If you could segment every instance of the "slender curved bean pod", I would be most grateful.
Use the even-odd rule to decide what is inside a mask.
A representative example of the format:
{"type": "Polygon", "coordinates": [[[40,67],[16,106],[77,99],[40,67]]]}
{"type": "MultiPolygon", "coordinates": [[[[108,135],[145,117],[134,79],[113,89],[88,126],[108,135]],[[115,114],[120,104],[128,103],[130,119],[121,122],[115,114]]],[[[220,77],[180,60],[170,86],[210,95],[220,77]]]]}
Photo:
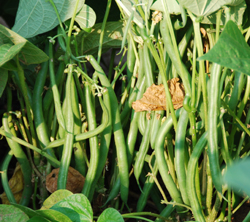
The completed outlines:
{"type": "Polygon", "coordinates": [[[220,98],[219,93],[219,81],[221,72],[221,68],[219,64],[214,63],[211,72],[211,78],[209,96],[208,125],[208,153],[211,172],[212,179],[215,186],[218,192],[222,193],[222,178],[219,161],[218,148],[217,121],[219,115],[219,111],[218,98],[220,98]]]}
{"type": "Polygon", "coordinates": [[[197,167],[196,168],[200,155],[202,154],[203,150],[204,149],[207,142],[207,132],[205,132],[199,140],[194,148],[194,149],[190,157],[190,158],[187,170],[189,176],[187,178],[187,186],[188,194],[193,213],[196,220],[200,222],[205,222],[205,220],[200,203],[199,202],[196,192],[195,180],[195,176],[197,167]]]}
{"type": "MultiPolygon", "coordinates": [[[[40,145],[42,149],[47,146],[50,142],[46,124],[44,118],[43,114],[42,101],[42,94],[44,85],[46,80],[48,68],[48,60],[41,65],[41,69],[38,74],[36,80],[33,93],[33,109],[34,119],[36,130],[37,136],[39,140],[40,145]]],[[[47,148],[46,152],[53,157],[56,158],[55,154],[54,154],[53,150],[47,148]]],[[[58,167],[53,163],[55,162],[49,162],[53,165],[51,166],[58,167]]],[[[44,49],[47,50],[49,49],[44,49]]]]}
{"type": "Polygon", "coordinates": [[[183,109],[180,115],[178,123],[176,132],[175,145],[175,168],[179,186],[183,201],[186,205],[190,205],[190,201],[189,201],[187,192],[186,183],[186,173],[185,162],[185,158],[186,152],[185,154],[186,144],[185,146],[186,139],[186,135],[188,120],[188,112],[184,109],[183,109]]]}
{"type": "Polygon", "coordinates": [[[64,189],[66,188],[67,178],[69,166],[71,159],[73,147],[74,133],[74,121],[73,112],[71,104],[72,92],[71,85],[71,81],[73,81],[73,65],[69,64],[68,69],[69,70],[67,79],[66,84],[66,102],[67,106],[65,118],[66,120],[66,133],[65,131],[66,136],[65,143],[63,147],[63,151],[60,166],[59,175],[58,173],[57,189],[64,189]]]}
{"type": "Polygon", "coordinates": [[[1,173],[2,185],[5,193],[9,201],[9,202],[16,203],[15,197],[14,196],[9,185],[8,180],[7,172],[9,164],[13,156],[13,152],[11,151],[10,150],[4,159],[2,164],[1,165],[1,171],[2,171],[1,173]]]}
{"type": "MultiPolygon", "coordinates": [[[[89,193],[92,186],[93,181],[96,176],[97,169],[98,167],[99,154],[99,150],[98,139],[96,135],[95,137],[91,137],[89,140],[90,152],[90,162],[86,177],[85,176],[85,181],[84,186],[82,192],[85,196],[89,197],[89,193]]],[[[95,111],[95,109],[93,101],[93,97],[91,89],[91,86],[86,83],[85,86],[85,92],[87,108],[87,116],[88,126],[90,130],[92,130],[96,128],[95,111]]]]}
{"type": "MultiPolygon", "coordinates": [[[[158,139],[156,142],[155,147],[155,153],[157,164],[158,162],[159,170],[160,174],[165,185],[169,192],[171,197],[175,202],[179,203],[183,203],[183,201],[180,192],[177,188],[177,187],[169,173],[169,169],[165,159],[164,150],[164,146],[165,138],[167,134],[171,128],[173,124],[172,115],[166,119],[159,130],[158,139]]],[[[182,109],[178,109],[175,114],[177,118],[178,117],[182,109]]],[[[183,211],[183,207],[176,206],[178,211],[183,211]]]]}
{"type": "MultiPolygon", "coordinates": [[[[19,144],[11,139],[6,138],[9,146],[15,156],[20,164],[24,179],[24,188],[23,190],[21,199],[19,204],[22,205],[28,206],[32,193],[32,185],[31,181],[32,177],[32,169],[26,155],[19,144]]],[[[12,121],[12,117],[6,113],[4,113],[3,116],[2,123],[4,127],[5,131],[15,136],[15,132],[14,127],[11,121],[12,121]]]]}
{"type": "Polygon", "coordinates": [[[146,123],[146,125],[144,133],[141,144],[140,145],[134,165],[134,174],[138,184],[139,184],[139,179],[143,166],[145,157],[147,153],[149,148],[149,144],[150,132],[152,120],[148,120],[147,118],[146,123]]]}
{"type": "Polygon", "coordinates": [[[112,105],[112,112],[111,110],[112,118],[112,123],[114,134],[115,141],[117,152],[118,163],[120,179],[121,179],[121,196],[122,200],[126,203],[127,202],[129,185],[129,177],[126,145],[124,135],[122,128],[118,106],[118,102],[114,91],[112,88],[110,83],[104,72],[92,55],[88,55],[88,61],[89,61],[96,71],[99,78],[103,86],[107,88],[110,97],[110,101],[112,105]]]}
{"type": "Polygon", "coordinates": [[[100,153],[99,157],[98,166],[96,174],[96,177],[94,178],[93,185],[90,191],[89,198],[89,200],[92,200],[94,194],[95,188],[95,186],[99,178],[102,173],[105,166],[109,150],[110,142],[111,142],[112,130],[111,108],[111,105],[109,96],[108,91],[105,91],[103,94],[103,99],[104,99],[103,103],[101,97],[99,97],[100,103],[103,108],[102,124],[106,123],[106,127],[105,128],[102,132],[101,134],[100,145],[100,153]],[[104,109],[105,110],[107,111],[105,113],[104,109]],[[107,124],[106,122],[107,120],[107,124]]]}

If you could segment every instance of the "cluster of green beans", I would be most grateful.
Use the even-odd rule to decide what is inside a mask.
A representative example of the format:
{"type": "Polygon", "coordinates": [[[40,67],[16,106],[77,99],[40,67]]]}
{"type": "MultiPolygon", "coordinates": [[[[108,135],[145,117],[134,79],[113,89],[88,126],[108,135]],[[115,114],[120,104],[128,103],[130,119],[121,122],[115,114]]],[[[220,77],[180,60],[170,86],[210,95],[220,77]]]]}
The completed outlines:
{"type": "MultiPolygon", "coordinates": [[[[198,221],[231,220],[231,208],[240,205],[236,194],[223,184],[222,175],[224,169],[234,160],[250,155],[249,131],[246,125],[250,120],[250,113],[247,109],[250,90],[250,78],[241,73],[231,72],[217,64],[211,64],[210,75],[205,72],[205,62],[196,58],[203,55],[202,37],[200,32],[201,24],[193,14],[189,12],[190,20],[182,30],[175,30],[166,4],[163,0],[163,19],[156,24],[152,23],[147,19],[148,12],[139,4],[134,6],[137,13],[145,23],[143,27],[131,21],[136,17],[133,7],[128,17],[121,9],[125,26],[122,47],[127,54],[125,64],[114,67],[114,62],[110,61],[109,76],[105,73],[100,65],[101,47],[99,47],[97,60],[93,55],[82,55],[78,49],[73,56],[70,47],[70,39],[60,25],[57,31],[57,42],[64,53],[64,61],[57,61],[54,55],[55,47],[52,40],[46,43],[44,51],[49,55],[50,59],[42,64],[31,93],[25,81],[23,68],[17,62],[18,72],[13,72],[11,81],[19,84],[18,95],[20,97],[21,117],[14,118],[12,110],[12,91],[7,87],[7,111],[3,116],[0,133],[6,137],[11,150],[6,157],[2,166],[2,177],[4,189],[10,201],[16,202],[7,182],[6,172],[12,155],[16,157],[24,174],[25,186],[20,204],[28,205],[32,194],[38,191],[31,189],[31,177],[33,172],[38,178],[41,198],[45,199],[47,195],[44,183],[45,175],[51,172],[51,169],[60,167],[58,178],[58,189],[66,189],[68,170],[71,165],[85,177],[85,183],[82,191],[92,202],[98,193],[105,194],[105,205],[108,203],[122,210],[124,205],[128,206],[130,197],[129,192],[134,187],[130,178],[134,176],[140,192],[136,209],[138,213],[144,210],[150,196],[153,201],[160,216],[155,220],[159,222],[177,212],[183,220],[193,217],[198,221]],[[152,84],[163,84],[166,98],[166,110],[156,110],[136,112],[132,108],[132,103],[142,98],[143,94],[152,84]],[[185,96],[182,108],[175,111],[167,81],[177,76],[185,87],[185,96]],[[126,81],[119,82],[119,75],[123,75],[126,67],[126,81]],[[86,61],[94,68],[94,73],[90,73],[86,67],[86,61]],[[186,51],[189,51],[188,62],[184,62],[186,51]],[[14,129],[14,124],[18,127],[19,134],[14,129]],[[226,205],[229,210],[226,214],[226,205]],[[188,66],[192,67],[191,73],[188,66]],[[123,204],[119,204],[120,198],[123,204]]],[[[207,33],[211,47],[219,39],[221,10],[217,14],[217,24],[215,32],[207,33]]],[[[99,41],[102,42],[106,18],[99,41]]],[[[112,1],[108,1],[106,19],[112,1]]],[[[37,205],[33,200],[34,209],[37,205]]]]}

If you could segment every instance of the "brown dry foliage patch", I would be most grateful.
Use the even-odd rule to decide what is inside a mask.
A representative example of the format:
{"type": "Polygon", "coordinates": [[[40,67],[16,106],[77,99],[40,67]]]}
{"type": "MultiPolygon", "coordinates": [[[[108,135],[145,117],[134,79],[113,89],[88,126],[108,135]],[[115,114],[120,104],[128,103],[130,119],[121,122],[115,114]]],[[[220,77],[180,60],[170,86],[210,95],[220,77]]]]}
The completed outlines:
{"type": "MultiPolygon", "coordinates": [[[[165,90],[163,84],[157,85],[154,84],[148,88],[141,99],[136,101],[132,103],[132,107],[136,112],[145,111],[149,111],[166,110],[166,99],[165,90]]],[[[185,96],[185,92],[184,87],[182,83],[179,83],[179,78],[174,78],[168,81],[168,85],[174,107],[174,109],[178,109],[182,107],[183,101],[185,96]]]]}
{"type": "MultiPolygon", "coordinates": [[[[66,189],[72,192],[73,193],[79,193],[81,192],[85,181],[85,177],[81,175],[78,171],[71,167],[69,167],[67,180],[66,189]]],[[[51,193],[55,192],[57,189],[57,181],[60,167],[56,169],[53,169],[51,173],[47,175],[46,180],[46,189],[51,193]]]]}

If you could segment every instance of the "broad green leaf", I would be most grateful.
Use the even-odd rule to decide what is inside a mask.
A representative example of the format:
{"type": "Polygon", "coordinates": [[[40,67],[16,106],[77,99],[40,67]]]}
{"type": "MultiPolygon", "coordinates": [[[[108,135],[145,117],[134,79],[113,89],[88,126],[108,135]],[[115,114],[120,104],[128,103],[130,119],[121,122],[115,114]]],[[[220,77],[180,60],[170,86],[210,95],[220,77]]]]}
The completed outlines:
{"type": "Polygon", "coordinates": [[[26,222],[29,218],[24,212],[14,206],[10,205],[8,205],[0,204],[0,216],[1,222],[12,222],[10,221],[26,222]]]}
{"type": "Polygon", "coordinates": [[[56,222],[61,222],[61,221],[65,222],[69,222],[73,221],[71,220],[64,214],[58,211],[52,210],[53,209],[50,209],[46,210],[37,210],[36,212],[43,217],[51,221],[56,222]]]}
{"type": "Polygon", "coordinates": [[[92,222],[93,218],[93,213],[91,205],[89,201],[85,195],[81,194],[75,194],[70,196],[69,196],[60,201],[52,207],[50,208],[52,209],[60,212],[64,214],[70,218],[73,221],[92,222]]]}
{"type": "MultiPolygon", "coordinates": [[[[181,9],[177,1],[175,0],[168,0],[170,1],[166,1],[167,7],[170,14],[179,14],[181,13],[181,9]]],[[[150,8],[152,10],[163,11],[163,7],[162,0],[156,0],[152,5],[150,8]]]]}
{"type": "MultiPolygon", "coordinates": [[[[12,30],[16,32],[22,36],[26,38],[30,38],[37,35],[48,31],[56,27],[59,23],[54,9],[48,0],[20,0],[20,1],[14,26],[13,26],[12,30]]],[[[75,5],[78,0],[53,0],[54,3],[60,16],[60,18],[63,22],[67,20],[72,17],[75,5]]],[[[79,1],[78,12],[82,7],[85,1],[79,1]]]]}
{"type": "MultiPolygon", "coordinates": [[[[242,3],[235,6],[230,6],[230,19],[236,23],[238,25],[242,25],[243,20],[243,16],[246,8],[246,4],[247,3],[243,2],[242,3]]],[[[201,23],[206,24],[216,24],[216,13],[212,13],[211,15],[204,17],[204,18],[201,23]]],[[[225,25],[226,21],[226,17],[224,9],[222,12],[221,21],[221,25],[225,25]]]]}
{"type": "Polygon", "coordinates": [[[75,19],[75,20],[83,30],[85,28],[90,28],[94,26],[96,19],[96,15],[93,9],[87,5],[85,3],[82,8],[77,15],[75,19]]]}
{"type": "Polygon", "coordinates": [[[8,71],[4,69],[0,68],[0,99],[2,95],[7,83],[8,77],[8,71]]]}
{"type": "MultiPolygon", "coordinates": [[[[36,64],[44,62],[48,60],[48,56],[41,50],[24,38],[11,30],[0,24],[0,39],[3,45],[4,44],[9,44],[13,45],[12,47],[8,46],[10,47],[10,51],[6,53],[6,48],[0,51],[4,50],[0,54],[0,59],[2,53],[6,56],[8,56],[8,61],[12,58],[14,54],[19,52],[19,58],[23,63],[27,65],[32,64],[36,64]]],[[[1,67],[1,62],[0,65],[1,67]]]]}
{"type": "Polygon", "coordinates": [[[226,25],[218,41],[212,49],[208,53],[197,59],[202,60],[207,60],[221,65],[240,72],[250,75],[250,49],[243,36],[235,23],[230,20],[226,25]]]}
{"type": "Polygon", "coordinates": [[[250,181],[249,173],[250,165],[250,160],[248,159],[244,160],[241,160],[234,163],[229,167],[228,168],[224,176],[224,181],[231,187],[236,191],[245,192],[249,197],[250,195],[250,185],[249,187],[250,181]]]}
{"type": "Polygon", "coordinates": [[[42,210],[49,209],[54,205],[63,199],[69,196],[73,195],[73,193],[65,189],[66,190],[60,189],[62,190],[58,190],[53,193],[44,201],[42,206],[41,209],[42,210]]]}
{"type": "Polygon", "coordinates": [[[39,214],[37,212],[30,208],[25,206],[14,203],[11,203],[12,205],[18,208],[30,217],[30,218],[35,216],[39,216],[39,214]]]}
{"type": "Polygon", "coordinates": [[[231,5],[235,6],[243,2],[244,0],[203,0],[178,0],[179,4],[183,5],[182,6],[190,11],[197,16],[207,16],[211,14],[219,9],[223,6],[226,5],[231,5]]]}
{"type": "MultiPolygon", "coordinates": [[[[122,39],[123,33],[122,29],[123,27],[123,23],[121,22],[107,22],[104,32],[103,44],[102,46],[103,52],[105,49],[116,48],[120,48],[121,46],[122,39]]],[[[97,53],[99,45],[99,43],[101,28],[102,24],[100,23],[94,26],[92,30],[84,39],[84,46],[83,50],[82,55],[89,55],[89,54],[93,55],[97,53]]],[[[79,37],[77,37],[78,44],[79,46],[81,45],[81,41],[83,41],[80,34],[79,33],[79,37]]],[[[84,34],[83,31],[82,34],[84,34]]]]}
{"type": "Polygon", "coordinates": [[[36,217],[33,217],[26,222],[51,222],[51,221],[45,218],[38,216],[34,216],[36,217]]]}
{"type": "Polygon", "coordinates": [[[99,217],[97,221],[98,222],[108,222],[106,221],[113,222],[124,222],[124,220],[120,213],[116,210],[113,208],[108,208],[106,209],[105,209],[99,217]]]}
{"type": "Polygon", "coordinates": [[[19,53],[25,44],[25,42],[20,43],[15,45],[9,44],[4,44],[0,46],[0,67],[10,60],[19,53]]]}

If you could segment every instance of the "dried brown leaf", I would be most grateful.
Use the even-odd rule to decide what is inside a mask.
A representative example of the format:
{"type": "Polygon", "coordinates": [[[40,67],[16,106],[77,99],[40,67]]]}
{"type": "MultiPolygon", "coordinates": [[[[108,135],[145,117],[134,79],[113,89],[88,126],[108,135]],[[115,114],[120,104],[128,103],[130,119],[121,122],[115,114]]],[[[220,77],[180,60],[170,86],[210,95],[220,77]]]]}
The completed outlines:
{"type": "MultiPolygon", "coordinates": [[[[166,110],[166,99],[165,90],[163,84],[157,85],[154,84],[148,88],[141,99],[136,101],[132,103],[132,107],[136,112],[145,111],[149,111],[166,110]]],[[[179,83],[179,78],[174,78],[168,81],[168,85],[174,107],[174,109],[178,109],[183,106],[182,105],[185,95],[184,87],[182,83],[179,83]]]]}
{"type": "MultiPolygon", "coordinates": [[[[66,189],[72,192],[73,193],[79,193],[81,192],[85,181],[85,177],[81,175],[78,171],[71,167],[69,167],[67,180],[66,189]]],[[[46,177],[46,189],[51,193],[55,192],[57,189],[57,181],[60,167],[56,169],[53,169],[51,173],[46,177]]]]}

